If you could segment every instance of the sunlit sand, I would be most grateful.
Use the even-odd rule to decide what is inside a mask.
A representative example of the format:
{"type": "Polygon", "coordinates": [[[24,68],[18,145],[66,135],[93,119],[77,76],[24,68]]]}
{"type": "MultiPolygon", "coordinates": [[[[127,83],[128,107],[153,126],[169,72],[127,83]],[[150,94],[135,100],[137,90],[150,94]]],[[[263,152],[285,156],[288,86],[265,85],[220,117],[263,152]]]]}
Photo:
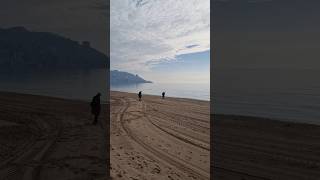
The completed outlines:
{"type": "Polygon", "coordinates": [[[210,179],[210,133],[209,102],[205,101],[173,98],[168,98],[162,99],[161,96],[153,96],[143,95],[142,101],[139,101],[137,94],[124,93],[118,92],[111,92],[111,122],[110,133],[111,145],[110,149],[111,167],[111,175],[113,179],[137,179],[141,180],[162,179],[179,179],[183,180],[192,179],[210,179]]]}

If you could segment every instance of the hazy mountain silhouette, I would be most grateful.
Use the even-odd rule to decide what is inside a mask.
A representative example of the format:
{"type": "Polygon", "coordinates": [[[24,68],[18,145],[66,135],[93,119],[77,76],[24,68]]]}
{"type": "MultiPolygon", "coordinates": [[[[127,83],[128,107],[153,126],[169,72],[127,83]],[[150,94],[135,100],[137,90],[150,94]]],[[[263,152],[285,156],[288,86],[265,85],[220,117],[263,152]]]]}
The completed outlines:
{"type": "Polygon", "coordinates": [[[45,32],[35,32],[29,31],[23,27],[12,27],[14,28],[2,29],[0,27],[0,69],[20,69],[24,70],[29,69],[53,69],[60,68],[64,69],[75,68],[97,68],[106,67],[108,59],[106,55],[90,47],[90,43],[85,41],[80,43],[53,33],[45,32]]]}
{"type": "Polygon", "coordinates": [[[137,75],[136,75],[126,72],[116,70],[112,70],[111,69],[110,74],[111,79],[110,77],[111,84],[129,84],[146,83],[153,83],[150,81],[144,80],[144,79],[137,75]]]}

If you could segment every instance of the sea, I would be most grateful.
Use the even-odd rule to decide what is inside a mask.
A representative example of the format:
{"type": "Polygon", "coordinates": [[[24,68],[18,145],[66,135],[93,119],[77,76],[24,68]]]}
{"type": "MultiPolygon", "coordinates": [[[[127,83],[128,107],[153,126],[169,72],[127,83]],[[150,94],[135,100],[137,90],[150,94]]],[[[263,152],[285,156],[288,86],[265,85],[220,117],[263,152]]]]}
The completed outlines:
{"type": "MultiPolygon", "coordinates": [[[[148,94],[161,96],[161,92],[165,91],[167,96],[204,100],[209,101],[211,95],[212,113],[261,117],[293,122],[298,122],[316,124],[320,124],[320,70],[314,69],[213,69],[213,73],[211,94],[210,92],[210,83],[206,84],[156,83],[158,82],[128,85],[111,85],[110,90],[136,93],[141,90],[144,94],[148,94]]],[[[102,100],[107,100],[109,96],[106,73],[106,69],[90,69],[92,70],[45,71],[35,72],[0,72],[0,91],[6,91],[31,94],[51,96],[69,99],[76,99],[88,101],[98,92],[102,93],[102,100]]]]}
{"type": "Polygon", "coordinates": [[[276,69],[272,68],[266,69],[218,69],[213,71],[213,82],[212,95],[213,113],[222,114],[252,116],[276,119],[285,121],[307,123],[320,125],[320,70],[316,69],[276,69]]]}
{"type": "Polygon", "coordinates": [[[99,92],[102,94],[101,100],[105,103],[109,96],[107,92],[107,69],[85,69],[51,70],[50,71],[37,69],[32,71],[30,70],[0,71],[0,91],[14,92],[21,93],[37,95],[41,95],[61,98],[87,101],[91,101],[92,97],[99,92]]]}
{"type": "Polygon", "coordinates": [[[152,82],[154,83],[150,83],[128,84],[111,84],[110,89],[116,91],[135,93],[137,93],[141,90],[143,94],[146,94],[160,96],[162,92],[165,92],[166,96],[171,97],[194,99],[208,101],[210,100],[210,83],[162,83],[152,82]]]}
{"type": "Polygon", "coordinates": [[[108,100],[109,94],[108,89],[119,91],[135,93],[139,91],[143,91],[143,94],[158,95],[160,96],[163,91],[166,91],[166,96],[196,99],[209,101],[210,97],[210,84],[182,84],[170,83],[172,84],[156,83],[150,83],[119,85],[108,85],[107,69],[79,69],[57,70],[59,69],[47,71],[46,70],[24,71],[14,71],[6,72],[0,71],[0,91],[5,91],[48,96],[69,99],[73,99],[89,101],[91,100],[93,96],[99,92],[102,94],[102,99],[108,100]]]}

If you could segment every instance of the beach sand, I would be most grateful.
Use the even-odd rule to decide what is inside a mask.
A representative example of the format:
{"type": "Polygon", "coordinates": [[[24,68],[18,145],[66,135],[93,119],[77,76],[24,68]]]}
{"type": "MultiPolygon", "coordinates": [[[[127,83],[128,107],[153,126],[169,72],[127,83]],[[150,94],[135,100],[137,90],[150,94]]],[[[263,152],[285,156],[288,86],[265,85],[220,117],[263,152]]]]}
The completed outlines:
{"type": "Polygon", "coordinates": [[[106,130],[110,122],[110,172],[113,179],[159,180],[172,179],[210,179],[210,159],[211,157],[212,178],[216,180],[315,180],[320,179],[320,126],[277,121],[263,118],[221,115],[214,115],[211,124],[209,119],[210,113],[209,102],[189,99],[173,98],[160,99],[162,97],[144,95],[143,100],[139,102],[136,94],[111,92],[111,121],[104,110],[97,126],[90,125],[93,119],[90,113],[90,107],[88,102],[13,93],[0,92],[0,180],[22,180],[41,179],[49,180],[64,179],[73,180],[106,179],[109,137],[106,130]],[[210,150],[215,155],[210,157],[210,150]],[[212,135],[210,139],[210,123],[212,135]]]}
{"type": "Polygon", "coordinates": [[[107,143],[106,122],[106,112],[103,110],[97,126],[91,125],[93,118],[90,113],[90,106],[87,102],[39,96],[0,92],[0,178],[2,180],[65,180],[106,179],[107,163],[106,147],[107,143]]]}
{"type": "Polygon", "coordinates": [[[212,149],[214,155],[212,160],[213,172],[213,179],[220,180],[311,180],[320,180],[320,126],[287,122],[253,117],[230,116],[224,115],[214,115],[213,119],[212,149]]]}
{"type": "Polygon", "coordinates": [[[143,96],[143,100],[139,102],[136,94],[111,92],[111,153],[111,174],[114,179],[136,179],[140,180],[175,179],[210,179],[210,157],[211,159],[211,178],[216,180],[320,180],[320,126],[307,124],[289,122],[253,117],[225,115],[213,115],[211,125],[209,118],[209,102],[176,98],[167,98],[163,100],[158,96],[143,96]],[[213,156],[209,156],[211,148],[213,156]],[[211,126],[211,139],[210,136],[210,124],[211,126]]]}
{"type": "Polygon", "coordinates": [[[145,180],[181,180],[210,179],[210,105],[208,101],[204,101],[175,98],[167,98],[163,99],[159,96],[155,96],[143,95],[142,101],[138,101],[137,94],[117,92],[111,92],[111,104],[110,144],[110,159],[111,167],[110,171],[112,179],[145,180]]]}

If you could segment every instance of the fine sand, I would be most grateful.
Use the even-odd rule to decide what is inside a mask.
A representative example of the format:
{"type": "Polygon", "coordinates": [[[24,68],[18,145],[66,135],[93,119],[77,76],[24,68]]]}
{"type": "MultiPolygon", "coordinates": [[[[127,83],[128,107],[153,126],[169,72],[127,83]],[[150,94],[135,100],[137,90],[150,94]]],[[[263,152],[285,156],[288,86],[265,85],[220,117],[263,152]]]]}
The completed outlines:
{"type": "Polygon", "coordinates": [[[111,99],[110,148],[110,171],[112,179],[135,180],[187,180],[191,179],[204,180],[210,179],[210,105],[208,101],[204,101],[173,98],[167,98],[163,99],[159,96],[153,96],[143,95],[142,101],[138,101],[137,94],[124,93],[118,92],[111,92],[111,99]]]}
{"type": "Polygon", "coordinates": [[[107,137],[105,125],[106,114],[103,110],[97,126],[91,125],[93,118],[90,113],[90,105],[86,102],[39,96],[0,92],[0,180],[77,180],[106,179],[107,161],[106,151],[107,137]]]}
{"type": "Polygon", "coordinates": [[[209,102],[174,98],[161,99],[160,96],[143,96],[143,100],[139,102],[136,94],[111,92],[111,174],[114,179],[154,180],[159,179],[209,179],[211,157],[211,178],[216,180],[320,180],[320,126],[297,123],[284,122],[261,118],[223,115],[215,115],[209,124],[209,102]],[[211,139],[211,149],[213,156],[210,155],[210,143],[211,139]],[[210,139],[210,125],[212,134],[210,139]]]}
{"type": "MultiPolygon", "coordinates": [[[[169,98],[163,99],[159,96],[143,96],[143,100],[139,102],[136,94],[111,92],[110,151],[110,171],[112,179],[135,180],[168,180],[210,179],[210,156],[212,169],[211,178],[219,180],[318,180],[320,176],[320,126],[276,121],[260,118],[235,116],[215,115],[210,123],[209,112],[209,102],[176,98],[169,98]],[[210,124],[212,134],[210,139],[210,124]],[[210,148],[212,152],[214,156],[210,155],[210,148]]],[[[39,96],[0,92],[0,180],[57,180],[77,180],[106,179],[108,151],[106,148],[109,141],[107,131],[109,118],[103,110],[97,126],[91,125],[93,118],[90,113],[90,105],[86,102],[39,96]]]]}
{"type": "Polygon", "coordinates": [[[216,115],[213,118],[212,128],[213,134],[211,137],[214,156],[212,162],[213,170],[213,179],[218,180],[320,180],[320,126],[277,121],[266,119],[251,117],[216,115]]]}

